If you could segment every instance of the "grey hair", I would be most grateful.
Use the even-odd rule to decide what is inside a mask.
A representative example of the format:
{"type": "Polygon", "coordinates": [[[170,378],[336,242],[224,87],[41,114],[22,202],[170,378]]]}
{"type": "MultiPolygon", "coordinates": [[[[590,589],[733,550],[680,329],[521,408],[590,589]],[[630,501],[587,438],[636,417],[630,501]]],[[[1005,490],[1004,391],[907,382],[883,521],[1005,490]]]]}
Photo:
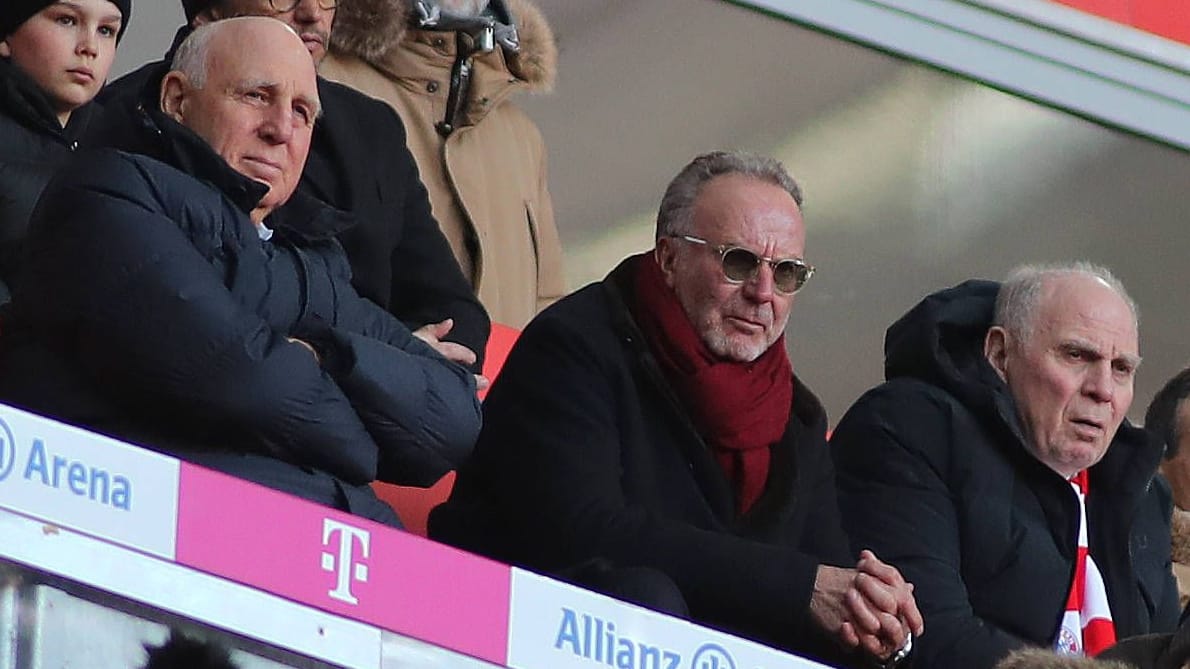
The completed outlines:
{"type": "Polygon", "coordinates": [[[1021,342],[1032,336],[1037,312],[1045,284],[1052,279],[1073,276],[1080,276],[1100,280],[1121,297],[1132,312],[1134,327],[1139,328],[1139,314],[1137,306],[1118,279],[1107,268],[1085,261],[1078,261],[1063,264],[1043,265],[1023,265],[1012,269],[1002,283],[996,300],[993,324],[1002,327],[1021,342]]]}
{"type": "Polygon", "coordinates": [[[692,233],[694,203],[703,185],[717,176],[738,174],[778,186],[790,194],[800,208],[803,202],[803,196],[799,185],[788,173],[782,163],[772,158],[742,151],[714,151],[697,156],[679,172],[669,184],[661,201],[656,222],[656,238],[692,233]]]}
{"type": "Polygon", "coordinates": [[[199,25],[182,43],[177,50],[171,64],[171,70],[180,72],[185,75],[190,85],[197,89],[203,88],[206,82],[209,63],[210,42],[220,22],[216,21],[199,25]]]}

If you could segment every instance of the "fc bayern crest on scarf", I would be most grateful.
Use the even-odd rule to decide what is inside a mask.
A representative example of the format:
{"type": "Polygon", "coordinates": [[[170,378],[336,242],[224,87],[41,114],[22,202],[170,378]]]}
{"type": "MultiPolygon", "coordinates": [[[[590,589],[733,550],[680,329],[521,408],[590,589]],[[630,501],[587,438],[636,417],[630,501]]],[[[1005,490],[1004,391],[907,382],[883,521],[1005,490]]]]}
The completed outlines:
{"type": "Polygon", "coordinates": [[[1078,500],[1080,515],[1080,526],[1075,570],[1066,608],[1055,643],[1054,649],[1056,653],[1066,655],[1083,655],[1094,656],[1116,642],[1115,631],[1104,583],[1100,571],[1089,554],[1086,505],[1086,498],[1089,494],[1089,474],[1084,469],[1069,481],[1078,500]]]}
{"type": "Polygon", "coordinates": [[[1055,646],[1055,652],[1060,655],[1073,655],[1082,656],[1081,640],[1067,626],[1063,625],[1059,633],[1055,646]]]}

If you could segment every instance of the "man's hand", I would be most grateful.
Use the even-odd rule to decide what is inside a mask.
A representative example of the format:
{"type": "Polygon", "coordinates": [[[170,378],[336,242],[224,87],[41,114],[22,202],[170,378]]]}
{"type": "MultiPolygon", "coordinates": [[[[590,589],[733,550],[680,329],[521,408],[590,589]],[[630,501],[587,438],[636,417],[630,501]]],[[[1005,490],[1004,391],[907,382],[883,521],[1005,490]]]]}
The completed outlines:
{"type": "MultiPolygon", "coordinates": [[[[450,331],[453,327],[453,319],[448,318],[440,322],[427,324],[413,331],[412,334],[425,342],[446,359],[467,366],[473,365],[477,360],[476,354],[465,346],[457,343],[442,340],[450,331]]],[[[483,391],[491,384],[485,376],[475,375],[477,390],[483,391]]]]}
{"type": "MultiPolygon", "coordinates": [[[[841,637],[843,626],[849,617],[845,601],[854,584],[857,572],[850,569],[822,565],[818,567],[810,603],[810,615],[818,626],[833,636],[841,637]]],[[[850,647],[856,646],[858,642],[843,638],[844,643],[850,647]]]]}
{"type": "Polygon", "coordinates": [[[811,615],[820,626],[850,648],[860,647],[877,658],[886,659],[904,645],[910,632],[918,636],[924,632],[924,624],[912,594],[913,586],[904,581],[897,569],[882,562],[870,551],[864,550],[855,570],[823,566],[819,567],[810,606],[811,615]]]}
{"type": "Polygon", "coordinates": [[[863,606],[855,605],[851,607],[853,618],[844,624],[844,635],[854,635],[865,650],[878,658],[884,659],[905,645],[909,632],[919,637],[924,631],[924,622],[915,602],[912,584],[907,583],[896,568],[881,561],[870,550],[863,550],[857,565],[855,586],[861,597],[851,603],[861,602],[863,606]]]}
{"type": "Polygon", "coordinates": [[[442,356],[454,362],[467,366],[474,364],[477,359],[476,354],[467,347],[457,343],[441,340],[453,329],[453,319],[448,318],[440,322],[427,324],[413,331],[413,335],[423,340],[442,356]]]}

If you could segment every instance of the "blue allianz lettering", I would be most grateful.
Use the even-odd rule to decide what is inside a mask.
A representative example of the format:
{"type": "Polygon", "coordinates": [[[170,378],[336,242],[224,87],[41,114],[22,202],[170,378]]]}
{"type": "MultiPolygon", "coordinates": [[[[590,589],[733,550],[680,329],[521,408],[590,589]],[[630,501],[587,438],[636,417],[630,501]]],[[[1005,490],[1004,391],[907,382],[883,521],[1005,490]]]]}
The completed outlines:
{"type": "Polygon", "coordinates": [[[65,489],[75,495],[87,497],[91,500],[127,511],[131,509],[132,497],[131,483],[126,477],[112,474],[104,469],[89,467],[82,463],[48,453],[42,440],[34,439],[23,473],[25,480],[37,480],[43,485],[57,489],[65,489]]]}
{"type": "Polygon", "coordinates": [[[617,669],[677,669],[682,658],[678,653],[617,635],[615,623],[586,614],[580,615],[568,608],[562,608],[563,613],[554,646],[558,650],[568,650],[576,656],[604,664],[617,669]]]}
{"type": "Polygon", "coordinates": [[[714,643],[706,643],[695,651],[690,665],[692,669],[736,669],[736,665],[734,660],[724,647],[714,643]]]}

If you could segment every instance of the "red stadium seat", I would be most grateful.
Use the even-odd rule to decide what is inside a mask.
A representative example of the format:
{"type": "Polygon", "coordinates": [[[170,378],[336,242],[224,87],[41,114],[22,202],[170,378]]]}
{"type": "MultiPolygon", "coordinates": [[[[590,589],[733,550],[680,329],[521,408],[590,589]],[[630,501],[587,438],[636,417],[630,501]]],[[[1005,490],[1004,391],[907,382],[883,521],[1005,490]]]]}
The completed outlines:
{"type": "MultiPolygon", "coordinates": [[[[401,486],[378,482],[373,484],[373,488],[378,496],[392,507],[396,512],[408,531],[423,536],[427,534],[426,524],[429,512],[436,506],[448,498],[453,487],[456,473],[450,472],[429,488],[401,486]]],[[[493,323],[486,351],[483,372],[488,379],[494,382],[520,331],[504,325],[493,323]]],[[[479,395],[481,400],[486,395],[486,391],[481,391],[479,395]]]]}

